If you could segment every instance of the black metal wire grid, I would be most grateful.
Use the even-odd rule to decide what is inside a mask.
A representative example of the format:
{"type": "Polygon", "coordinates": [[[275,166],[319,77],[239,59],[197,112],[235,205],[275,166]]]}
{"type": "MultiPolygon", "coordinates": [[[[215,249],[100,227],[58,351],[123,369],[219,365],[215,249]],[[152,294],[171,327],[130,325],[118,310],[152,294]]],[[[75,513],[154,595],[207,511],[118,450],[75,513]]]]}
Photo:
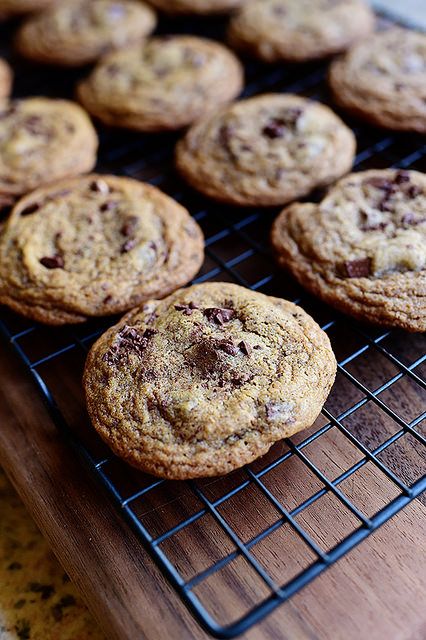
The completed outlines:
{"type": "MultiPolygon", "coordinates": [[[[329,334],[338,359],[338,376],[333,392],[313,428],[274,447],[265,458],[219,480],[173,483],[147,476],[127,467],[111,454],[89,427],[81,391],[81,370],[89,346],[114,319],[105,319],[77,327],[49,330],[1,310],[0,331],[26,365],[35,380],[58,426],[63,429],[175,588],[205,630],[216,637],[231,638],[243,633],[304,587],[426,490],[426,414],[411,411],[426,399],[426,357],[423,337],[363,326],[312,299],[296,283],[276,269],[271,257],[267,235],[275,212],[236,209],[209,202],[186,187],[172,172],[173,135],[146,136],[101,129],[100,171],[117,173],[152,182],[186,205],[203,228],[206,238],[206,261],[196,281],[229,280],[258,291],[291,299],[306,308],[329,334]],[[364,481],[358,482],[363,471],[370,480],[374,474],[376,498],[372,504],[364,481]],[[318,515],[324,510],[332,521],[331,533],[318,515]],[[298,482],[304,491],[293,489],[298,482]],[[254,580],[248,585],[248,571],[254,580]],[[240,579],[242,562],[245,577],[240,579]]],[[[426,148],[415,136],[390,134],[351,122],[358,138],[357,170],[375,166],[426,169],[426,148]]],[[[295,68],[271,67],[248,63],[245,96],[267,91],[294,92],[327,102],[322,63],[295,68]]],[[[17,61],[16,95],[42,94],[68,96],[77,74],[30,68],[17,61]]],[[[161,24],[162,31],[186,31],[221,36],[222,21],[205,22],[161,24]]],[[[6,44],[9,34],[3,33],[6,44]]]]}

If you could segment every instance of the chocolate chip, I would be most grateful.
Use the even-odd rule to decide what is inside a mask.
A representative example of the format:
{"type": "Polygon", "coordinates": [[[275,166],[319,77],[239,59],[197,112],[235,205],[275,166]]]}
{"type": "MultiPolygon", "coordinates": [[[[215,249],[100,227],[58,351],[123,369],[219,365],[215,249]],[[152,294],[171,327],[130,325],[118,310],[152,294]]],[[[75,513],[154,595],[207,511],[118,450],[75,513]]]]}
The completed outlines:
{"type": "Polygon", "coordinates": [[[127,253],[129,252],[136,246],[137,242],[135,239],[129,239],[122,245],[120,250],[121,252],[121,254],[127,253]]]}
{"type": "Polygon", "coordinates": [[[366,277],[370,276],[371,262],[370,258],[362,258],[344,262],[346,276],[350,278],[361,277],[366,277]]]}
{"type": "Polygon", "coordinates": [[[96,180],[90,183],[90,189],[91,191],[100,193],[104,195],[108,194],[110,191],[108,184],[103,180],[99,179],[96,180]]]}
{"type": "Polygon", "coordinates": [[[108,295],[103,299],[103,303],[105,304],[109,304],[113,300],[113,296],[112,295],[108,295]]]}
{"type": "Polygon", "coordinates": [[[243,353],[248,356],[250,355],[252,351],[252,347],[251,346],[248,342],[244,341],[241,341],[238,345],[238,346],[243,353]]]}
{"type": "Polygon", "coordinates": [[[415,185],[411,185],[406,192],[409,197],[412,198],[412,199],[417,197],[418,196],[423,194],[423,191],[419,186],[415,185]]]}
{"type": "Polygon", "coordinates": [[[117,335],[115,342],[103,356],[103,360],[109,364],[121,364],[127,359],[130,354],[134,354],[141,357],[144,351],[147,348],[150,338],[157,332],[153,329],[147,329],[142,332],[135,327],[125,325],[117,335]]]}
{"type": "Polygon", "coordinates": [[[282,138],[284,135],[287,128],[287,124],[285,120],[281,119],[273,118],[263,127],[262,132],[263,135],[271,139],[282,138]]]}
{"type": "Polygon", "coordinates": [[[253,349],[259,350],[262,349],[262,346],[260,345],[255,345],[254,344],[253,349]]]}
{"type": "Polygon", "coordinates": [[[238,349],[232,341],[232,340],[228,339],[224,339],[216,342],[217,348],[222,351],[223,351],[228,354],[234,356],[238,354],[238,349]]]}
{"type": "Polygon", "coordinates": [[[38,203],[34,203],[30,205],[29,205],[25,208],[22,210],[20,215],[23,216],[29,215],[39,210],[40,206],[38,203]]]}
{"type": "Polygon", "coordinates": [[[408,172],[400,170],[395,176],[394,181],[397,184],[401,184],[405,183],[410,182],[410,176],[408,172]]]}
{"type": "Polygon", "coordinates": [[[187,304],[178,304],[174,305],[174,308],[179,311],[182,311],[184,315],[192,315],[193,311],[200,308],[199,307],[199,306],[192,302],[192,301],[187,304]]]}
{"type": "Polygon", "coordinates": [[[413,213],[409,212],[409,213],[403,215],[402,219],[401,221],[403,225],[411,226],[415,226],[424,222],[426,219],[425,217],[416,217],[413,213]]]}
{"type": "Polygon", "coordinates": [[[389,179],[378,176],[374,176],[374,177],[369,178],[363,183],[369,185],[382,190],[391,190],[393,187],[392,183],[389,179]]]}
{"type": "Polygon", "coordinates": [[[107,201],[100,206],[100,211],[103,212],[115,209],[118,205],[118,203],[116,202],[111,201],[107,201]]]}
{"type": "Polygon", "coordinates": [[[203,310],[203,315],[210,321],[212,321],[221,326],[222,325],[228,322],[234,318],[236,314],[233,309],[217,308],[207,308],[203,310]]]}
{"type": "Polygon", "coordinates": [[[53,255],[55,256],[48,256],[42,257],[39,261],[43,266],[49,269],[63,268],[64,266],[64,261],[62,256],[58,255],[53,255]]]}
{"type": "Polygon", "coordinates": [[[133,237],[139,222],[139,218],[135,216],[131,216],[126,219],[120,230],[121,234],[127,237],[133,237]]]}
{"type": "Polygon", "coordinates": [[[7,566],[7,570],[12,571],[14,571],[22,569],[22,564],[19,562],[16,561],[11,563],[7,566]]]}

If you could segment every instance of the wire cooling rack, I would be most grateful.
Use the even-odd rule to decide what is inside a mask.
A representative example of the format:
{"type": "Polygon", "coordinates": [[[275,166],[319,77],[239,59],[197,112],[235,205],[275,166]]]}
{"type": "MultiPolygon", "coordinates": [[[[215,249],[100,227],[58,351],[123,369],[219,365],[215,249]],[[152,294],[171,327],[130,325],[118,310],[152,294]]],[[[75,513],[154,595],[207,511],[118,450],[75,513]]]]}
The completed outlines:
{"type": "MultiPolygon", "coordinates": [[[[167,482],[137,472],[115,458],[90,428],[81,389],[81,375],[87,350],[100,333],[115,320],[110,318],[75,327],[48,329],[25,320],[3,309],[0,313],[0,330],[32,374],[59,427],[64,430],[158,564],[205,630],[217,637],[232,638],[247,630],[338,560],[426,489],[425,413],[419,413],[426,400],[424,337],[363,326],[311,298],[289,277],[275,268],[268,242],[269,227],[277,211],[239,210],[209,202],[186,187],[172,171],[172,154],[176,135],[144,135],[101,129],[99,171],[122,174],[153,183],[186,205],[206,235],[206,260],[195,282],[225,279],[259,291],[293,300],[309,311],[329,335],[339,362],[336,383],[319,419],[311,429],[275,445],[264,458],[225,477],[194,482],[167,482]]],[[[359,141],[355,170],[392,166],[426,170],[426,148],[416,136],[391,134],[350,121],[359,141]]],[[[327,102],[324,64],[289,67],[247,63],[246,96],[267,91],[292,92],[327,102]]],[[[80,73],[33,68],[13,59],[16,75],[15,95],[39,94],[69,97],[80,73]]],[[[160,32],[187,31],[220,38],[225,27],[221,20],[161,23],[160,32]]],[[[9,35],[4,28],[0,36],[6,57],[10,57],[8,45],[9,35]]]]}

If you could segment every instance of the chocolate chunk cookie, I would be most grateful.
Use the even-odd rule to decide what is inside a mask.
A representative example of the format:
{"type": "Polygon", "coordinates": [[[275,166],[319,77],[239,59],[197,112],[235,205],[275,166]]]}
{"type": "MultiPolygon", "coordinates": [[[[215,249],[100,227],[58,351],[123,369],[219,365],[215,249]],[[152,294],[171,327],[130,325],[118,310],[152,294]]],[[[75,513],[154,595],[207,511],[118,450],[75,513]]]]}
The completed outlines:
{"type": "Polygon", "coordinates": [[[249,0],[148,0],[153,7],[170,14],[193,14],[206,15],[220,13],[226,13],[244,4],[249,0]]]}
{"type": "Polygon", "coordinates": [[[56,4],[59,0],[0,0],[0,20],[19,15],[39,11],[45,8],[56,4]]]}
{"type": "Polygon", "coordinates": [[[5,60],[0,58],[0,102],[9,97],[11,91],[12,85],[12,73],[11,69],[5,60]]]}
{"type": "Polygon", "coordinates": [[[388,31],[377,33],[367,41],[353,48],[343,57],[332,64],[329,76],[330,85],[337,103],[354,115],[364,119],[376,125],[398,130],[426,132],[426,34],[399,28],[395,28],[388,31]]]}
{"type": "Polygon", "coordinates": [[[86,113],[76,104],[68,101],[43,98],[31,98],[0,105],[0,196],[18,196],[46,183],[65,177],[80,174],[91,170],[95,164],[98,142],[96,133],[86,113]]]}
{"type": "Polygon", "coordinates": [[[374,16],[364,0],[252,0],[244,5],[231,21],[228,35],[232,45],[239,49],[268,62],[284,60],[298,62],[321,58],[345,50],[355,42],[369,34],[374,29],[374,16]]]}
{"type": "Polygon", "coordinates": [[[138,46],[112,54],[103,59],[88,79],[82,82],[78,89],[79,99],[89,112],[107,124],[143,131],[153,131],[177,129],[190,124],[208,112],[236,97],[241,91],[243,84],[243,73],[241,65],[235,56],[219,43],[191,36],[172,36],[153,39],[138,46]]]}
{"type": "Polygon", "coordinates": [[[290,270],[301,284],[330,304],[360,319],[387,326],[392,326],[418,332],[426,330],[426,176],[418,171],[386,170],[372,170],[347,176],[334,187],[320,204],[292,204],[281,213],[273,225],[272,242],[279,264],[290,270]]]}
{"type": "Polygon", "coordinates": [[[290,94],[266,94],[235,103],[193,126],[177,145],[176,162],[178,170],[191,185],[208,196],[224,202],[241,205],[275,205],[285,203],[310,192],[314,187],[332,182],[351,168],[355,150],[355,139],[353,134],[329,108],[318,103],[290,94]]]}
{"type": "Polygon", "coordinates": [[[37,190],[20,200],[14,208],[0,238],[0,301],[26,316],[48,324],[79,323],[90,317],[122,312],[153,296],[162,297],[188,282],[197,272],[203,260],[203,238],[199,227],[184,208],[153,186],[122,177],[90,175],[59,182],[37,190]]]}
{"type": "Polygon", "coordinates": [[[18,31],[16,43],[19,52],[24,56],[37,62],[67,66],[78,66],[93,62],[108,51],[139,41],[145,36],[152,32],[156,24],[155,14],[147,5],[137,0],[67,0],[54,7],[30,18],[18,31]]]}
{"type": "Polygon", "coordinates": [[[161,301],[151,300],[128,314],[97,341],[88,356],[84,378],[88,408],[94,427],[117,455],[146,472],[170,479],[182,479],[225,474],[265,454],[273,443],[311,425],[317,417],[334,381],[336,364],[328,337],[308,314],[292,303],[251,291],[230,283],[206,283],[178,291],[161,301]]]}

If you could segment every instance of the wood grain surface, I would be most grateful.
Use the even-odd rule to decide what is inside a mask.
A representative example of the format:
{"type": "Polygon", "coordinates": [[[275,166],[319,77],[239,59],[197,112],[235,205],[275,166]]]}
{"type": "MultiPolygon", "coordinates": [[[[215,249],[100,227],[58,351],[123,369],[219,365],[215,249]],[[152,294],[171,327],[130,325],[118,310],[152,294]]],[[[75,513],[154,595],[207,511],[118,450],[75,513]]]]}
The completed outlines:
{"type": "MultiPolygon", "coordinates": [[[[50,419],[32,380],[3,345],[0,357],[0,461],[63,566],[82,593],[107,637],[123,640],[177,638],[207,638],[133,534],[50,419]]],[[[426,638],[426,561],[424,531],[425,507],[417,500],[355,550],[277,610],[270,617],[243,636],[251,640],[377,639],[416,640],[426,638]]],[[[213,615],[230,622],[263,596],[264,587],[239,558],[226,569],[203,582],[196,591],[213,615]]],[[[185,576],[201,570],[229,545],[214,522],[204,521],[184,530],[163,548],[185,576]]],[[[324,550],[343,538],[354,524],[339,502],[328,494],[299,515],[298,521],[324,550]]],[[[285,526],[252,551],[266,566],[279,583],[297,573],[306,561],[307,550],[285,526]]],[[[183,483],[170,483],[140,505],[140,518],[157,533],[196,508],[188,488],[183,483]]],[[[242,540],[246,540],[277,518],[271,506],[252,485],[225,504],[221,514],[237,529],[242,540]]],[[[396,494],[396,489],[369,463],[341,485],[347,496],[369,516],[396,494]]],[[[283,470],[283,464],[265,477],[265,485],[290,509],[318,488],[318,482],[296,458],[290,458],[283,470]]],[[[305,451],[328,477],[335,477],[361,456],[358,451],[334,428],[305,451]]],[[[56,391],[69,409],[67,417],[77,424],[82,418],[77,377],[53,366],[50,374],[57,377],[56,391]]],[[[401,476],[407,478],[420,471],[425,462],[419,451],[405,443],[399,451],[387,453],[386,463],[398,466],[401,476]]],[[[357,427],[360,435],[370,443],[381,438],[389,425],[386,417],[370,414],[368,428],[357,427]]],[[[394,396],[400,410],[419,411],[422,400],[415,386],[409,385],[394,396]]],[[[339,402],[353,402],[344,378],[338,380],[328,406],[337,411],[339,402]]],[[[205,482],[202,489],[211,498],[235,480],[236,473],[225,479],[205,482]]],[[[371,366],[367,358],[357,363],[356,375],[367,380],[371,366]]]]}

